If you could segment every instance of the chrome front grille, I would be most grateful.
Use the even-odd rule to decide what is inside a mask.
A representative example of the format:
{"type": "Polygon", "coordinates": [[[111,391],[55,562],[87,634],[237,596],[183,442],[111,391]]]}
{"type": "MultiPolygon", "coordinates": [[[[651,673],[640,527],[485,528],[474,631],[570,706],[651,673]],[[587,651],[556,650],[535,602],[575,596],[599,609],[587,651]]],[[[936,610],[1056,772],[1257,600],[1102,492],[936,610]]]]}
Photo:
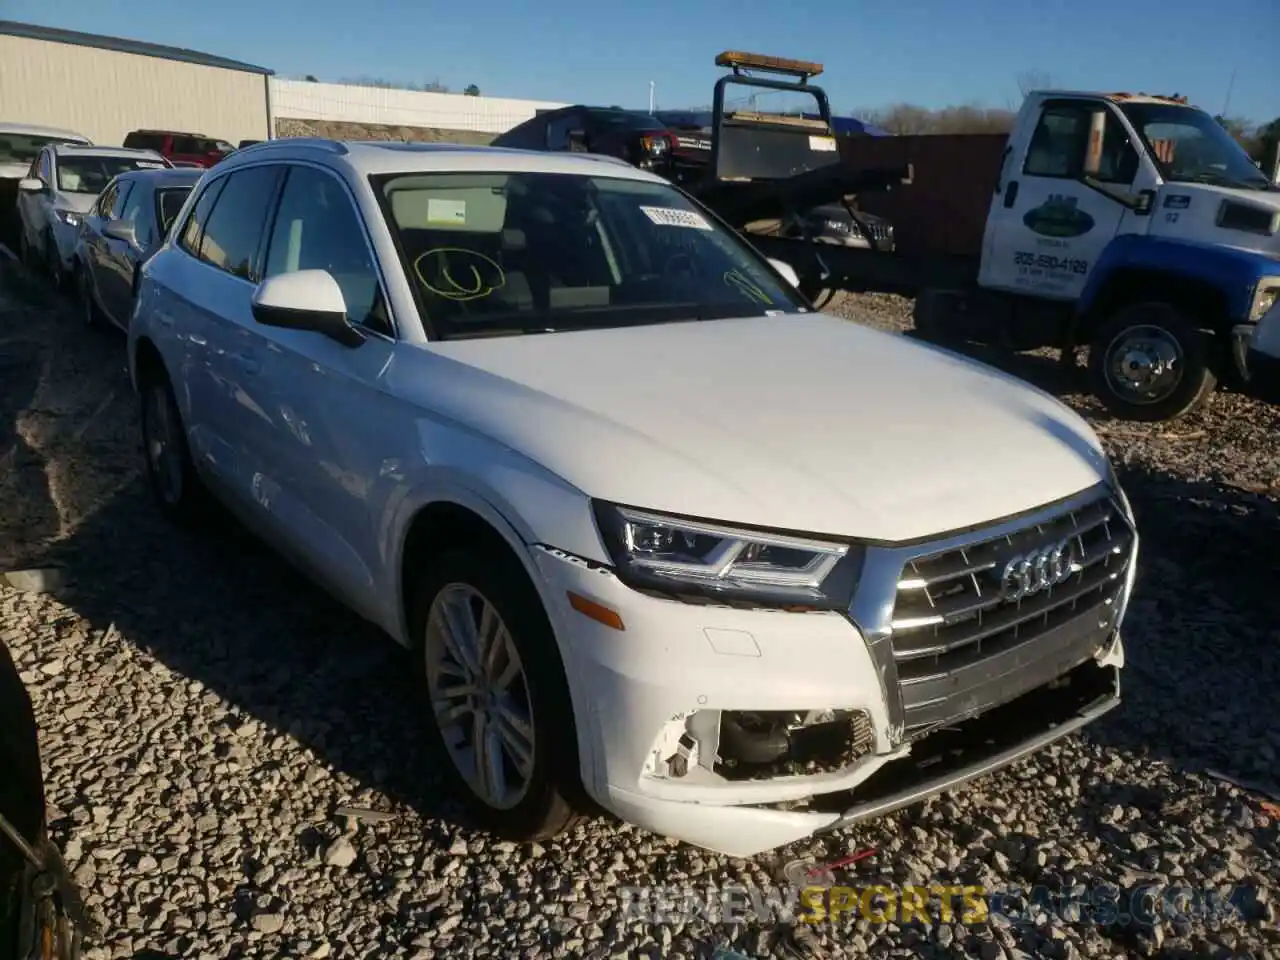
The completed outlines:
{"type": "Polygon", "coordinates": [[[1094,655],[1115,629],[1115,620],[1136,538],[1119,507],[1107,496],[1057,513],[985,539],[979,533],[963,545],[913,558],[904,564],[896,589],[889,636],[906,733],[971,716],[1018,693],[1033,680],[1045,682],[1094,655]]]}
{"type": "Polygon", "coordinates": [[[862,231],[867,234],[869,239],[880,241],[891,239],[892,235],[891,227],[879,221],[871,221],[861,225],[862,231]]]}

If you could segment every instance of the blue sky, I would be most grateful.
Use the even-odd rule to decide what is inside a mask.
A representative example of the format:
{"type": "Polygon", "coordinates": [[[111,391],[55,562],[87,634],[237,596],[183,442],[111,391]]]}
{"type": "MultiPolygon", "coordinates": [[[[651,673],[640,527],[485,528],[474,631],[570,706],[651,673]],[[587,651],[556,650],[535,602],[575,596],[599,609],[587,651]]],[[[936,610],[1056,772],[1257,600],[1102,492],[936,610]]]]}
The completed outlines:
{"type": "Polygon", "coordinates": [[[435,2],[423,0],[231,0],[183,4],[157,0],[4,0],[4,18],[197,49],[270,67],[284,77],[314,74],[323,80],[370,75],[397,81],[441,81],[457,91],[474,82],[486,95],[644,106],[653,79],[660,108],[707,104],[715,78],[714,55],[728,48],[822,62],[827,70],[821,80],[839,113],[907,101],[929,107],[969,102],[1004,108],[1018,99],[1017,77],[1031,70],[1049,75],[1055,86],[1184,94],[1212,113],[1222,110],[1234,70],[1229,113],[1264,122],[1280,114],[1280,77],[1273,46],[1280,29],[1278,0],[1237,0],[1205,6],[1155,0],[1047,0],[1033,3],[1008,0],[905,0],[901,3],[813,0],[806,4],[749,0],[649,0],[638,4],[592,0],[435,2]]]}

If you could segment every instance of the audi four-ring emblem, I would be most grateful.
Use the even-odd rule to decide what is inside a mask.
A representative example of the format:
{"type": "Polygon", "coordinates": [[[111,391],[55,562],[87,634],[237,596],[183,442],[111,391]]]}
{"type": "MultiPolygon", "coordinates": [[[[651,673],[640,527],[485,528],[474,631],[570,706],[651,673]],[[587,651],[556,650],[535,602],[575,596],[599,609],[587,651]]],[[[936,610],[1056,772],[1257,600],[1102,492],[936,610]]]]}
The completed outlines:
{"type": "Polygon", "coordinates": [[[1001,573],[1001,582],[1004,599],[1014,601],[1036,595],[1053,587],[1065,583],[1076,571],[1073,542],[1070,538],[1010,558],[1005,564],[1001,573]]]}

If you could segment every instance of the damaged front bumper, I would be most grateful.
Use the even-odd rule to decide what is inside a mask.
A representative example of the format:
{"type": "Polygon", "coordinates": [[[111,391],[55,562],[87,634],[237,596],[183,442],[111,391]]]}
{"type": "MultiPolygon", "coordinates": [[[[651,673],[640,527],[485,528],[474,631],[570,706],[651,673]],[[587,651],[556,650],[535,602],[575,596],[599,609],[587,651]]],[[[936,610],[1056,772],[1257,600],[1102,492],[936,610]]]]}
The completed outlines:
{"type": "MultiPolygon", "coordinates": [[[[1120,503],[1091,491],[1051,509],[923,549],[869,551],[859,595],[849,615],[693,604],[647,596],[624,585],[608,570],[550,549],[534,551],[570,680],[584,783],[598,803],[637,826],[730,856],[748,857],[824,831],[890,812],[1005,766],[1079,729],[1117,705],[1124,654],[1119,631],[1133,582],[1137,538],[1120,503]],[[969,576],[956,565],[956,556],[981,559],[983,549],[1003,550],[1059,528],[1079,537],[1079,574],[1043,596],[1001,609],[988,605],[982,657],[968,656],[974,621],[959,617],[925,630],[909,608],[922,584],[969,576]],[[571,592],[618,613],[623,629],[581,615],[566,598],[571,592]],[[1001,616],[1016,624],[1001,634],[1001,616]]],[[[928,602],[957,611],[976,604],[962,592],[935,590],[928,602]]]]}

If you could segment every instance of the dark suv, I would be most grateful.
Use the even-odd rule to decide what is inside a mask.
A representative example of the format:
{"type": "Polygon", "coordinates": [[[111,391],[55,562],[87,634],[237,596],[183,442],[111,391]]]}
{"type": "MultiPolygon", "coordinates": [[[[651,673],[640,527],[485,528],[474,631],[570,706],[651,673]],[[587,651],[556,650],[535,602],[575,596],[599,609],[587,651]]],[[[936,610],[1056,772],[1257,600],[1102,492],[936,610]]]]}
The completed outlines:
{"type": "Polygon", "coordinates": [[[155,150],[177,166],[211,167],[235,149],[229,142],[195,133],[159,130],[135,130],[126,135],[123,142],[123,147],[155,150]]]}
{"type": "Polygon", "coordinates": [[[613,107],[575,105],[541,112],[496,138],[492,146],[544,151],[578,151],[613,156],[677,182],[704,176],[710,156],[710,139],[676,132],[660,120],[643,112],[613,107]]]}

